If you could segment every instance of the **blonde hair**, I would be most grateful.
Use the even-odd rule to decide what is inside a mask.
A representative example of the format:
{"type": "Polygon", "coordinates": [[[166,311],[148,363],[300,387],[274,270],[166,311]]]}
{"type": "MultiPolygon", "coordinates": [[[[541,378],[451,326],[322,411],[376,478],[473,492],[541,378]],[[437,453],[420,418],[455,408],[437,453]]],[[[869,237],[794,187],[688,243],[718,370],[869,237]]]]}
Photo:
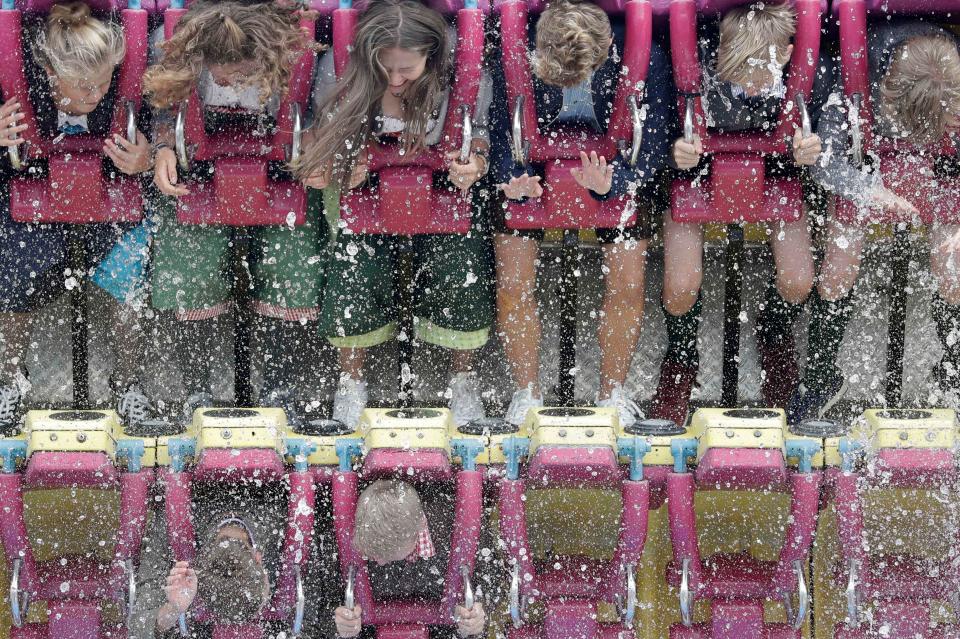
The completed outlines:
{"type": "Polygon", "coordinates": [[[610,21],[606,13],[595,5],[588,2],[571,2],[567,0],[558,0],[551,3],[542,14],[537,24],[536,47],[532,60],[533,73],[544,82],[554,86],[569,87],[577,85],[586,79],[608,59],[612,31],[610,21]]]}
{"type": "Polygon", "coordinates": [[[395,554],[400,549],[414,542],[422,529],[425,516],[419,496],[413,486],[405,482],[397,480],[377,480],[370,484],[360,495],[356,513],[353,546],[358,553],[369,558],[382,558],[395,554]]]}
{"type": "Polygon", "coordinates": [[[910,39],[895,51],[880,87],[882,113],[896,124],[904,129],[902,133],[915,139],[918,144],[934,143],[943,137],[947,128],[947,117],[960,117],[960,55],[953,40],[944,36],[925,36],[910,39]]]}
{"type": "Polygon", "coordinates": [[[124,34],[121,25],[102,21],[92,16],[89,6],[82,2],[53,5],[44,27],[39,34],[33,48],[35,57],[40,65],[45,67],[61,78],[78,79],[107,67],[114,68],[122,62],[126,49],[124,34]]]}
{"type": "Polygon", "coordinates": [[[251,76],[247,84],[260,86],[262,100],[273,94],[282,96],[286,93],[294,64],[305,48],[313,48],[299,25],[299,12],[294,4],[278,1],[252,2],[196,0],[180,19],[171,38],[161,45],[164,54],[159,63],[150,67],[144,76],[144,88],[156,108],[168,108],[188,98],[205,66],[253,61],[257,64],[257,69],[251,76]]]}
{"type": "Polygon", "coordinates": [[[771,64],[783,65],[788,62],[788,48],[796,30],[796,12],[789,3],[775,4],[756,3],[752,5],[733,8],[724,15],[720,23],[720,39],[717,54],[716,74],[719,80],[736,84],[746,84],[760,68],[766,69],[771,64]]]}

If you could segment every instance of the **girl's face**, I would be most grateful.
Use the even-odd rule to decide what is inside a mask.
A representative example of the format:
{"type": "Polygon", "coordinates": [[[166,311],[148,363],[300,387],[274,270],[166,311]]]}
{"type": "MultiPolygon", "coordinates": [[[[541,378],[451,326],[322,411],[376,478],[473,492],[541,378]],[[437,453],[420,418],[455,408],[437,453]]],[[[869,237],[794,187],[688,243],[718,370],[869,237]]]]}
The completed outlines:
{"type": "Polygon", "coordinates": [[[47,69],[56,106],[61,111],[74,115],[86,115],[94,110],[109,90],[114,69],[113,66],[108,65],[81,78],[69,78],[57,76],[51,69],[47,69]]]}
{"type": "Polygon", "coordinates": [[[237,63],[219,64],[212,64],[207,67],[212,78],[217,85],[223,87],[244,85],[248,83],[250,78],[253,77],[258,70],[258,66],[256,62],[252,60],[246,60],[237,63]]]}
{"type": "Polygon", "coordinates": [[[388,91],[395,97],[401,97],[408,86],[424,74],[428,56],[413,50],[394,47],[383,50],[379,57],[379,62],[388,79],[388,91]]]}

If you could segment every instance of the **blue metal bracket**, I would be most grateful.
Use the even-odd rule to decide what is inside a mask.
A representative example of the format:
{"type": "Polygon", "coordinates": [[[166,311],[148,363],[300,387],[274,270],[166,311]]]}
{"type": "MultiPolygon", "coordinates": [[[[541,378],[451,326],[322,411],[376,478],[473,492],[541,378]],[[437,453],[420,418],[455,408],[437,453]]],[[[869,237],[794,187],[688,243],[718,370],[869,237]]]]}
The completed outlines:
{"type": "Polygon", "coordinates": [[[519,474],[521,458],[529,455],[530,442],[529,438],[525,437],[510,436],[502,441],[502,450],[506,458],[507,474],[507,478],[511,480],[515,480],[519,478],[519,474]]]}
{"type": "Polygon", "coordinates": [[[309,468],[308,459],[309,455],[316,451],[316,444],[308,440],[299,438],[289,438],[285,440],[286,454],[294,458],[294,469],[298,472],[304,472],[309,468]]]}
{"type": "Polygon", "coordinates": [[[3,10],[15,10],[15,0],[2,0],[2,4],[0,7],[3,10]]]}
{"type": "Polygon", "coordinates": [[[171,468],[173,472],[184,472],[187,457],[193,457],[196,453],[196,443],[194,439],[190,438],[170,438],[167,443],[170,460],[171,468]]]}
{"type": "Polygon", "coordinates": [[[799,458],[799,471],[802,473],[811,473],[813,456],[822,451],[822,446],[819,441],[787,439],[785,443],[786,456],[789,458],[799,458]]]}
{"type": "Polygon", "coordinates": [[[674,472],[679,473],[687,472],[687,458],[696,456],[698,448],[698,440],[691,438],[680,438],[671,441],[671,453],[674,459],[674,472]]]}
{"type": "Polygon", "coordinates": [[[482,452],[485,447],[484,442],[478,439],[466,438],[456,438],[450,440],[450,446],[454,455],[460,457],[463,470],[471,471],[476,470],[476,457],[482,452]]]}
{"type": "Polygon", "coordinates": [[[174,9],[180,9],[184,8],[184,0],[170,0],[169,8],[174,9]]]}
{"type": "Polygon", "coordinates": [[[2,460],[3,472],[8,474],[16,472],[17,461],[21,459],[25,460],[27,455],[27,442],[24,440],[0,440],[0,460],[2,460]]]}
{"type": "Polygon", "coordinates": [[[145,445],[143,440],[139,439],[119,440],[116,445],[116,456],[118,460],[125,460],[128,472],[140,472],[142,469],[142,459],[145,454],[145,445]]]}
{"type": "Polygon", "coordinates": [[[855,459],[864,451],[864,444],[862,441],[846,438],[840,438],[838,445],[839,452],[841,456],[841,470],[844,472],[853,472],[855,459]]]}
{"type": "Polygon", "coordinates": [[[140,0],[128,0],[127,4],[127,8],[133,10],[139,10],[142,8],[140,0]]]}
{"type": "Polygon", "coordinates": [[[478,8],[478,4],[477,0],[464,0],[464,9],[476,9],[478,8]]]}
{"type": "Polygon", "coordinates": [[[351,9],[353,4],[352,0],[339,0],[339,9],[351,9]]]}
{"type": "Polygon", "coordinates": [[[362,450],[363,440],[359,438],[338,438],[335,443],[335,451],[339,461],[339,470],[346,473],[352,469],[353,458],[362,454],[362,450]]]}
{"type": "Polygon", "coordinates": [[[643,458],[651,449],[651,445],[642,437],[635,435],[632,437],[622,437],[617,439],[618,453],[621,456],[625,456],[630,458],[630,481],[643,481],[643,458]]]}

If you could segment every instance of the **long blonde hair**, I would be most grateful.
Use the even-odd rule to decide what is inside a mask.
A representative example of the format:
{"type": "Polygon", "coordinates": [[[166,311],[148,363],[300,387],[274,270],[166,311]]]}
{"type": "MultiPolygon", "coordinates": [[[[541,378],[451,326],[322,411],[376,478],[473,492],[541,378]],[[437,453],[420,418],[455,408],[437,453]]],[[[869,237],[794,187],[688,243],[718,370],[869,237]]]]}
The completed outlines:
{"type": "Polygon", "coordinates": [[[154,106],[167,109],[188,98],[205,66],[217,64],[231,64],[246,61],[255,61],[258,67],[248,80],[248,84],[260,87],[262,101],[271,95],[285,95],[290,80],[292,67],[305,48],[312,48],[300,27],[297,7],[282,1],[252,2],[197,0],[180,19],[172,37],[161,45],[164,53],[160,62],[148,69],[144,77],[144,88],[154,106]]]}
{"type": "Polygon", "coordinates": [[[960,55],[955,42],[947,36],[924,36],[908,40],[893,53],[889,67],[880,85],[881,109],[883,115],[902,128],[901,133],[908,135],[919,144],[928,144],[940,140],[946,132],[948,116],[960,117],[960,55]]]}
{"type": "Polygon", "coordinates": [[[33,47],[34,56],[38,63],[61,78],[78,79],[107,67],[114,68],[122,62],[126,49],[123,31],[119,24],[102,21],[92,16],[89,6],[82,2],[54,5],[33,47]]]}
{"type": "Polygon", "coordinates": [[[427,57],[425,72],[406,89],[403,100],[405,128],[400,139],[406,153],[416,153],[424,147],[429,118],[436,114],[444,90],[448,87],[452,71],[451,44],[447,35],[447,23],[440,14],[415,0],[379,0],[372,3],[359,19],[355,38],[346,70],[333,91],[317,109],[317,128],[313,142],[293,168],[298,177],[305,178],[332,166],[332,178],[345,186],[352,170],[373,131],[373,124],[381,109],[381,100],[388,87],[388,77],[380,62],[380,55],[386,49],[395,47],[416,52],[427,57]]]}

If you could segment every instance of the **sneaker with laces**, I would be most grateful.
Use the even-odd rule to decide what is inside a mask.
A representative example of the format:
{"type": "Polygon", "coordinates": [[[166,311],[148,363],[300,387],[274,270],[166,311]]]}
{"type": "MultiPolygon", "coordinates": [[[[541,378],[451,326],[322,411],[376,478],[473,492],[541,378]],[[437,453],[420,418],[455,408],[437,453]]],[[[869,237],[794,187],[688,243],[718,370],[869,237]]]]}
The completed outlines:
{"type": "Polygon", "coordinates": [[[191,394],[184,403],[183,408],[183,416],[186,421],[192,420],[194,412],[200,408],[214,407],[214,400],[211,393],[202,391],[191,394]]]}
{"type": "Polygon", "coordinates": [[[466,425],[472,421],[485,418],[486,414],[481,398],[479,383],[475,372],[462,372],[456,374],[451,380],[449,387],[450,396],[448,405],[453,415],[454,422],[458,427],[466,425]]]}
{"type": "Polygon", "coordinates": [[[817,418],[823,418],[826,414],[843,396],[848,388],[846,380],[841,374],[836,373],[823,388],[808,388],[803,382],[799,385],[790,400],[787,410],[787,424],[798,424],[808,419],[817,418]]]}
{"type": "Polygon", "coordinates": [[[627,427],[632,425],[638,420],[642,420],[644,416],[643,412],[639,406],[625,391],[622,386],[618,384],[613,389],[609,397],[597,400],[597,407],[609,407],[617,409],[621,427],[627,427]]]}
{"type": "Polygon", "coordinates": [[[658,386],[651,404],[650,417],[654,419],[664,419],[669,420],[681,427],[685,425],[689,412],[690,397],[698,375],[698,367],[689,365],[670,359],[664,359],[661,365],[658,386]]]}
{"type": "Polygon", "coordinates": [[[530,409],[542,407],[543,403],[542,398],[534,398],[530,387],[518,390],[514,394],[510,404],[506,413],[505,419],[508,423],[516,425],[522,425],[530,409]]]}
{"type": "Polygon", "coordinates": [[[334,399],[332,418],[351,428],[356,428],[359,424],[360,417],[368,402],[368,390],[367,383],[362,380],[356,380],[345,374],[341,374],[338,387],[334,399]]]}
{"type": "Polygon", "coordinates": [[[775,343],[757,339],[757,344],[760,360],[762,381],[761,386],[761,393],[766,406],[771,407],[785,408],[789,402],[800,381],[799,368],[796,361],[795,343],[792,334],[787,334],[775,343]]]}
{"type": "Polygon", "coordinates": [[[7,431],[14,430],[18,424],[20,407],[24,399],[31,389],[32,385],[24,372],[17,371],[9,384],[0,387],[0,429],[7,431]]]}
{"type": "Polygon", "coordinates": [[[294,428],[302,424],[302,419],[297,408],[295,394],[294,390],[288,387],[277,388],[261,393],[261,398],[260,402],[262,406],[267,407],[279,408],[283,410],[286,416],[288,424],[294,428]]]}
{"type": "Polygon", "coordinates": [[[134,382],[129,384],[117,400],[117,411],[126,426],[135,426],[152,418],[153,409],[148,398],[142,391],[138,383],[134,382]]]}

